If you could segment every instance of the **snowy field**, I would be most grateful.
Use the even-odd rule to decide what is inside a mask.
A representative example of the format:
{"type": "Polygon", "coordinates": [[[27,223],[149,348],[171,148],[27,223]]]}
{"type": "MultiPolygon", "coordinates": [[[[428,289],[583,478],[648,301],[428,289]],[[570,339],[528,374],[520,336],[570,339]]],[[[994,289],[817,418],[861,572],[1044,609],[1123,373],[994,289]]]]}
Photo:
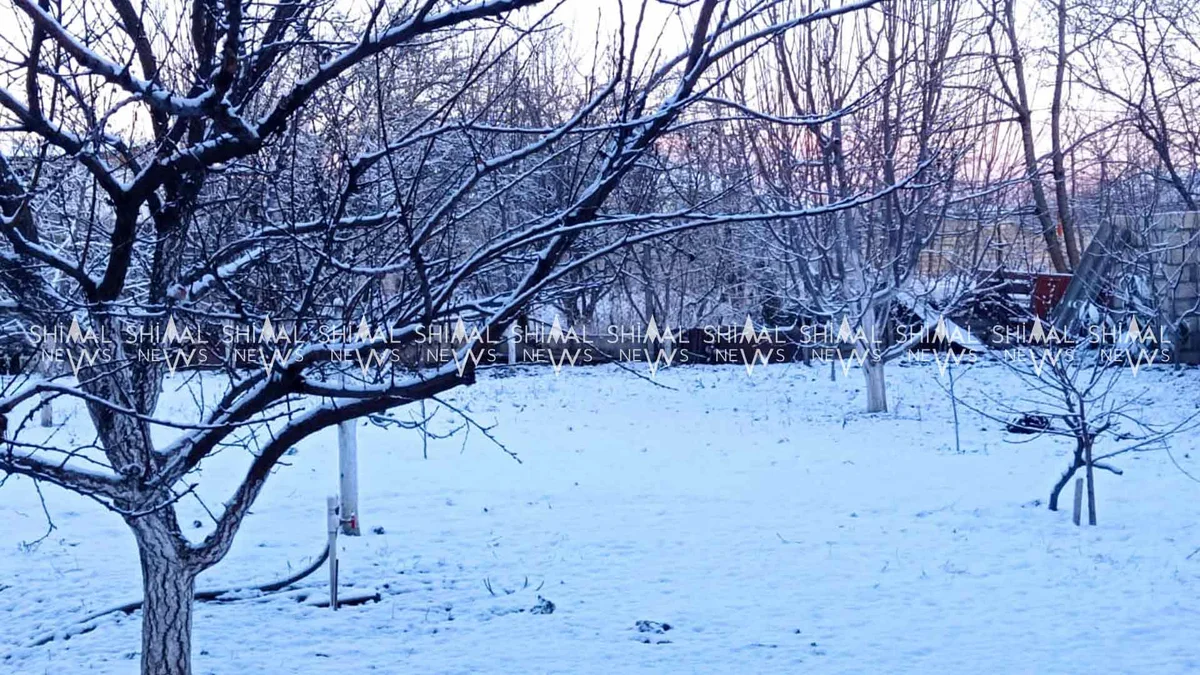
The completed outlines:
{"type": "MultiPolygon", "coordinates": [[[[1161,451],[1117,458],[1126,475],[1098,474],[1099,528],[1074,528],[1069,511],[1051,513],[1044,506],[1050,487],[1068,461],[1066,441],[1008,435],[1001,425],[962,409],[962,453],[955,452],[950,405],[932,367],[889,367],[891,414],[867,417],[859,372],[831,383],[828,368],[774,365],[756,369],[691,367],[659,372],[657,386],[615,367],[495,372],[453,397],[524,462],[518,464],[477,431],[430,443],[426,460],[416,431],[360,427],[362,538],[341,538],[343,595],[378,590],[381,602],[332,611],[314,606],[325,593],[323,570],[282,593],[196,607],[192,658],[196,673],[1091,673],[1179,673],[1200,670],[1200,488],[1161,451]],[[540,596],[555,604],[553,614],[531,613],[540,596]],[[670,625],[665,632],[637,630],[639,620],[670,625]]],[[[140,614],[106,616],[89,632],[34,648],[32,642],[94,612],[141,596],[135,542],[118,518],[83,498],[45,487],[56,530],[36,548],[20,546],[45,532],[45,520],[31,482],[11,477],[0,492],[0,673],[136,673],[140,614]]],[[[271,480],[226,560],[199,578],[198,589],[239,587],[268,582],[304,565],[324,545],[325,497],[336,489],[336,436],[331,431],[306,441],[271,480]]],[[[1200,370],[1142,371],[1125,382],[1155,419],[1182,418],[1200,402],[1200,370]]],[[[204,501],[216,504],[245,460],[229,450],[206,466],[204,501]]],[[[1002,367],[981,365],[958,381],[967,399],[1015,385],[1002,367]]],[[[159,414],[188,409],[196,382],[176,377],[159,414]]],[[[1196,438],[1175,438],[1172,453],[1182,468],[1200,477],[1196,438]]],[[[210,521],[198,501],[183,501],[185,530],[210,521]]],[[[87,424],[77,410],[56,433],[88,438],[87,424]]],[[[444,409],[433,420],[445,432],[458,422],[444,409]]]]}

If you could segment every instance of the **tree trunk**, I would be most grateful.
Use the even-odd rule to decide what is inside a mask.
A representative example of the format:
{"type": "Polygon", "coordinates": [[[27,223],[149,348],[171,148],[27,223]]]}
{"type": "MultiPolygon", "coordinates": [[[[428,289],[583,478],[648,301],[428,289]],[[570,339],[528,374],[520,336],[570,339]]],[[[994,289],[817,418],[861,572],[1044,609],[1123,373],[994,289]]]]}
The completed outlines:
{"type": "Polygon", "coordinates": [[[49,428],[54,426],[53,400],[50,396],[43,394],[41,398],[40,419],[40,425],[45,428],[49,428]]]}
{"type": "Polygon", "coordinates": [[[1065,243],[1068,267],[1073,271],[1078,268],[1080,257],[1079,245],[1070,208],[1070,198],[1067,187],[1065,160],[1062,144],[1062,102],[1064,90],[1064,75],[1067,63],[1066,41],[1067,23],[1067,9],[1066,0],[1059,0],[1056,6],[1057,16],[1057,44],[1055,78],[1051,109],[1052,175],[1054,181],[1056,205],[1059,226],[1065,243]]]}
{"type": "Polygon", "coordinates": [[[341,524],[341,533],[351,536],[360,536],[360,524],[358,508],[358,475],[357,452],[357,418],[338,424],[339,470],[339,485],[341,524]]]}
{"type": "Polygon", "coordinates": [[[1076,472],[1083,464],[1076,455],[1071,464],[1060,477],[1053,487],[1049,499],[1049,510],[1054,511],[1058,511],[1058,504],[1061,492],[1076,472]]]}
{"type": "Polygon", "coordinates": [[[192,606],[194,593],[194,575],[183,562],[139,541],[143,580],[144,600],[143,606],[141,675],[190,675],[192,606]]]}
{"type": "MultiPolygon", "coordinates": [[[[1009,94],[1009,104],[1013,109],[1020,132],[1027,180],[1031,190],[1038,220],[1051,262],[1056,272],[1063,273],[1070,271],[1067,260],[1064,256],[1061,242],[1058,237],[1057,230],[1042,183],[1034,129],[1032,123],[1032,109],[1026,82],[1025,62],[1017,31],[1017,21],[1015,17],[1015,0],[1005,0],[1003,7],[1003,28],[1008,38],[1009,56],[1013,71],[1014,86],[1009,94]]],[[[999,57],[995,55],[992,63],[999,64],[999,57]]]]}
{"type": "Polygon", "coordinates": [[[868,402],[867,403],[867,413],[887,412],[886,385],[883,361],[868,357],[863,362],[863,368],[866,381],[868,402]]]}

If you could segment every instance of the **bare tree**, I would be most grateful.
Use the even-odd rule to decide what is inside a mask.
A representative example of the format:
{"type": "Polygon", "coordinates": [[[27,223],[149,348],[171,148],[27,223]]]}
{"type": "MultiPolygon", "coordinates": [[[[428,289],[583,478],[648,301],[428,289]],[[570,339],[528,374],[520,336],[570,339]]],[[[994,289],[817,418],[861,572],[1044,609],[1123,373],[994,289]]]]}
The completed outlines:
{"type": "Polygon", "coordinates": [[[953,199],[957,165],[970,143],[959,120],[974,118],[975,94],[947,86],[959,76],[958,5],[954,3],[889,2],[871,10],[820,25],[811,25],[788,39],[776,39],[770,57],[762,59],[754,81],[729,80],[733,97],[745,96],[740,86],[766,96],[769,109],[782,124],[751,120],[745,124],[748,152],[745,163],[753,169],[755,197],[764,209],[784,209],[807,203],[836,203],[861,194],[886,191],[884,198],[852,212],[837,212],[820,219],[783,220],[775,227],[759,231],[749,252],[765,271],[763,289],[783,315],[833,324],[865,373],[868,412],[887,411],[885,363],[903,355],[922,335],[894,332],[899,312],[916,311],[930,330],[959,293],[950,284],[918,275],[921,254],[936,241],[953,199]],[[815,111],[842,110],[841,115],[823,116],[815,111]]]}
{"type": "Polygon", "coordinates": [[[1035,111],[1034,92],[1038,83],[1039,69],[1029,60],[1029,49],[1022,38],[1030,33],[1018,13],[1016,0],[983,0],[981,5],[987,21],[984,33],[989,43],[989,59],[999,90],[997,96],[1011,111],[1021,142],[1025,176],[1033,202],[1034,213],[1055,271],[1067,273],[1079,264],[1080,248],[1070,207],[1065,166],[1067,150],[1064,141],[1064,126],[1067,64],[1077,47],[1068,45],[1068,8],[1066,0],[1051,0],[1054,46],[1051,50],[1053,71],[1049,126],[1051,175],[1053,179],[1055,203],[1052,207],[1043,182],[1042,155],[1037,146],[1039,129],[1035,127],[1035,111]]]}
{"type": "Polygon", "coordinates": [[[1077,327],[1072,331],[1062,332],[1037,322],[1024,344],[1010,344],[995,356],[1006,369],[1017,376],[1020,385],[1002,396],[990,391],[983,392],[984,404],[969,400],[966,404],[985,417],[1002,423],[1013,433],[1068,439],[1072,444],[1068,465],[1052,486],[1048,502],[1049,510],[1058,510],[1061,491],[1080,469],[1085,472],[1089,521],[1093,526],[1097,522],[1095,470],[1104,470],[1120,476],[1123,472],[1109,460],[1133,452],[1162,450],[1171,437],[1196,427],[1198,413],[1170,423],[1155,423],[1146,418],[1139,399],[1143,389],[1136,386],[1136,373],[1163,357],[1163,334],[1153,328],[1152,317],[1139,318],[1135,312],[1122,312],[1112,321],[1077,327]]]}
{"type": "MultiPolygon", "coordinates": [[[[490,336],[502,333],[535,298],[570,286],[572,272],[653,237],[715,225],[762,222],[781,214],[719,212],[704,203],[610,211],[610,200],[629,174],[674,132],[703,123],[695,105],[773,37],[874,4],[871,0],[781,15],[774,1],[754,5],[706,0],[678,10],[688,28],[677,56],[662,56],[622,24],[612,45],[598,46],[592,63],[571,74],[573,86],[537,115],[519,113],[539,105],[520,96],[546,47],[554,10],[532,12],[533,0],[373,3],[343,14],[319,2],[212,3],[140,9],[123,0],[102,7],[12,0],[19,15],[0,98],[5,121],[0,264],[0,307],[29,326],[73,326],[67,346],[81,365],[73,377],[18,377],[6,384],[0,407],[7,433],[0,468],[91,497],[121,515],[137,540],[143,577],[142,673],[190,673],[191,605],[196,575],[223,559],[263,486],[288,449],[324,427],[430,398],[474,381],[490,336]],[[163,419],[154,413],[171,360],[141,358],[144,341],[179,345],[181,324],[202,334],[212,326],[257,325],[250,341],[277,347],[281,334],[293,349],[261,355],[265,367],[249,371],[228,360],[226,391],[194,420],[163,419]],[[208,536],[193,542],[182,533],[174,505],[192,494],[203,460],[230,445],[248,448],[246,473],[222,501],[208,536]],[[73,398],[85,405],[96,431],[96,443],[74,447],[29,441],[24,417],[30,401],[41,395],[73,398]],[[412,354],[432,328],[458,318],[472,326],[451,361],[430,367],[412,354]],[[61,176],[85,176],[85,205],[64,208],[55,228],[39,205],[61,176]],[[381,350],[389,356],[359,369],[338,356],[381,350]],[[369,330],[322,334],[329,322],[355,317],[369,330]],[[108,336],[104,350],[84,358],[93,336],[108,336]],[[155,443],[154,430],[175,429],[173,442],[155,443]]],[[[863,205],[876,196],[863,191],[848,199],[792,208],[782,215],[797,219],[863,205]]]]}
{"type": "Polygon", "coordinates": [[[1104,101],[1115,103],[1122,115],[1121,121],[1144,139],[1157,163],[1157,167],[1148,166],[1142,157],[1133,157],[1142,168],[1152,170],[1175,194],[1182,210],[1197,211],[1195,191],[1197,139],[1195,89],[1198,83],[1195,55],[1200,47],[1200,17],[1192,5],[1162,0],[1118,0],[1094,5],[1083,27],[1089,39],[1079,69],[1079,79],[1104,101]]]}

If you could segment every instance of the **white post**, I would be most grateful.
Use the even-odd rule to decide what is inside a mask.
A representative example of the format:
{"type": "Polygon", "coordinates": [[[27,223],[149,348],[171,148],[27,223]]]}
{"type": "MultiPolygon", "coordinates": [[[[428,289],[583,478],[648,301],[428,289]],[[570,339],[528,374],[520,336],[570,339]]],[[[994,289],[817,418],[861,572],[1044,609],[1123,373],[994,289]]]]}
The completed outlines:
{"type": "Polygon", "coordinates": [[[357,463],[356,420],[349,420],[338,424],[340,492],[340,512],[342,516],[342,532],[347,535],[354,536],[360,535],[358,504],[358,478],[357,463]]]}
{"type": "Polygon", "coordinates": [[[338,581],[337,539],[340,522],[338,501],[337,497],[329,496],[327,500],[327,528],[328,534],[330,605],[332,609],[336,611],[338,607],[337,589],[338,581]]]}

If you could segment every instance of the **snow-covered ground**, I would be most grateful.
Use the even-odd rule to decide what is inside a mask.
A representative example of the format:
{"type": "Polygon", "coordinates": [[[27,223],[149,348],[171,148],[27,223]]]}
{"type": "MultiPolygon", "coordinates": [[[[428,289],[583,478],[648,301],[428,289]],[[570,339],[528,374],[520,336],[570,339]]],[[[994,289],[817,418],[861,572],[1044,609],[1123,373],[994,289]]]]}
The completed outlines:
{"type": "MultiPolygon", "coordinates": [[[[426,460],[417,433],[363,424],[359,434],[363,537],[341,539],[343,592],[379,590],[381,602],[334,611],[312,606],[324,592],[324,571],[300,582],[304,591],[197,606],[193,622],[196,673],[958,673],[1178,673],[1200,669],[1200,489],[1162,451],[1117,459],[1125,476],[1098,475],[1100,527],[1080,529],[1044,506],[1049,488],[1066,463],[1065,441],[1008,436],[1001,425],[962,409],[962,453],[955,452],[949,402],[930,367],[889,367],[891,414],[867,417],[859,372],[831,383],[828,368],[771,365],[748,374],[741,368],[687,367],[658,372],[659,387],[616,367],[519,370],[509,377],[497,372],[453,396],[524,462],[516,463],[477,431],[430,443],[426,460]],[[666,632],[638,631],[639,620],[670,624],[666,632]],[[554,603],[553,614],[530,613],[540,596],[554,603]]],[[[82,616],[140,596],[136,547],[120,520],[89,501],[45,487],[56,530],[35,549],[19,545],[42,535],[46,525],[32,483],[12,477],[0,490],[0,673],[136,672],[140,614],[107,616],[90,632],[35,648],[28,644],[82,616]]],[[[198,588],[229,588],[270,581],[309,561],[324,543],[325,498],[336,486],[336,434],[326,433],[304,443],[270,482],[227,559],[199,579],[198,588]]],[[[1200,371],[1161,369],[1131,377],[1149,414],[1165,419],[1193,414],[1200,398],[1200,371]]],[[[957,384],[968,398],[1016,385],[1002,367],[982,365],[957,384]]],[[[202,498],[217,504],[243,458],[223,455],[204,469],[202,498]]],[[[1200,476],[1196,438],[1175,438],[1172,453],[1183,468],[1200,476]]],[[[159,415],[185,414],[192,394],[173,389],[159,415]]],[[[198,502],[187,500],[185,528],[208,518],[198,502]]],[[[88,436],[77,412],[57,433],[88,436]]],[[[444,431],[456,420],[444,410],[433,421],[444,431]]]]}

